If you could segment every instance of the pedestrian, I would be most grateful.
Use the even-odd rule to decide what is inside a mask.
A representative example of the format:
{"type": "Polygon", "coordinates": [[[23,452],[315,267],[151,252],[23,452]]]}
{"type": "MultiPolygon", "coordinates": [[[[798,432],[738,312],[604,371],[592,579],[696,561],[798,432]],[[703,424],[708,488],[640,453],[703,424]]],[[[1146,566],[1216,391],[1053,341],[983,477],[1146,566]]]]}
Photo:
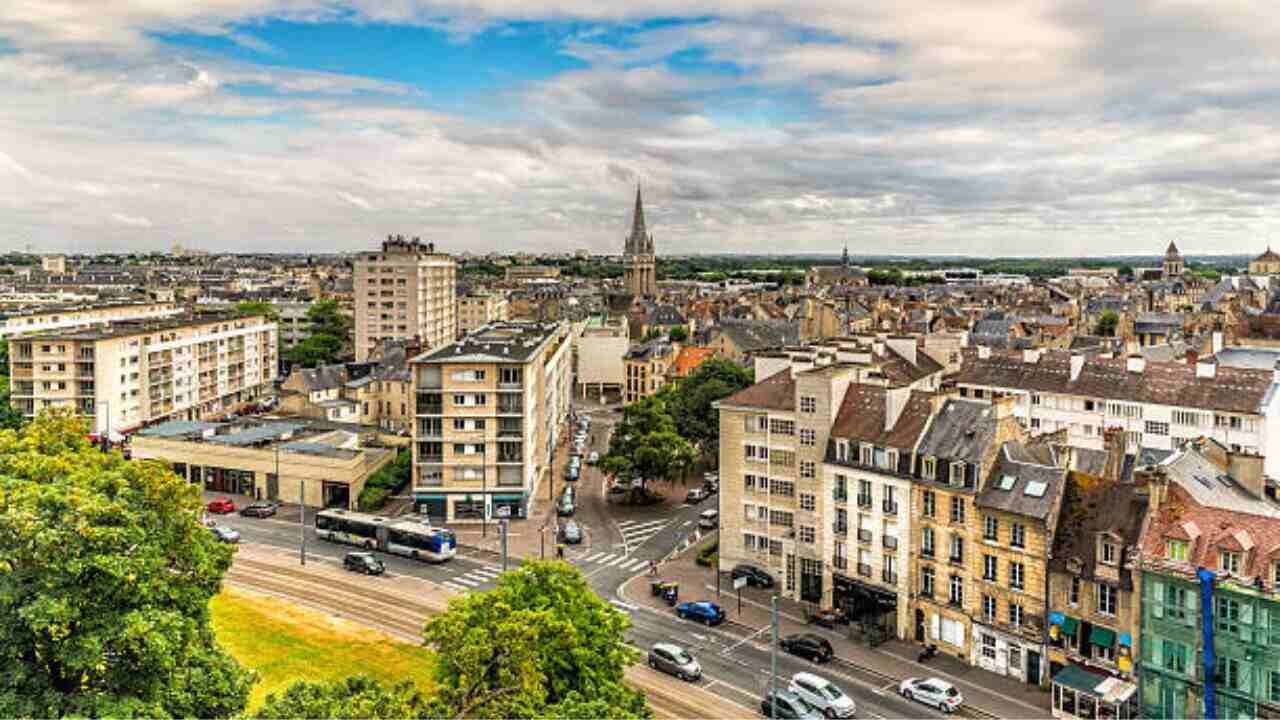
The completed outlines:
{"type": "Polygon", "coordinates": [[[564,560],[564,544],[557,544],[557,559],[564,560]]]}
{"type": "Polygon", "coordinates": [[[658,568],[657,561],[651,559],[649,562],[649,576],[656,576],[658,573],[658,568]]]}

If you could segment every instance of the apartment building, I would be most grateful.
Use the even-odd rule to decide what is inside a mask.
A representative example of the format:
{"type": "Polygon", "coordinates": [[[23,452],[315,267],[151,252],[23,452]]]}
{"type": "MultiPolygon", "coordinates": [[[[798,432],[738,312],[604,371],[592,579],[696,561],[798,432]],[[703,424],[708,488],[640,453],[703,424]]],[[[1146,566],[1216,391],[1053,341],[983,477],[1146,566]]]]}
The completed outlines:
{"type": "Polygon", "coordinates": [[[541,482],[549,482],[555,445],[568,417],[571,394],[571,353],[567,323],[509,323],[488,324],[462,339],[411,360],[415,421],[413,425],[414,498],[422,512],[451,521],[479,520],[507,513],[513,518],[525,517],[528,501],[541,482]]]}
{"type": "Polygon", "coordinates": [[[1010,394],[1017,398],[1015,413],[1034,435],[1066,429],[1068,445],[1102,451],[1104,430],[1117,427],[1124,435],[1129,453],[1141,447],[1171,451],[1188,440],[1207,436],[1236,451],[1266,456],[1266,474],[1280,478],[1280,392],[1272,392],[1280,372],[1219,366],[1213,357],[1200,358],[1196,363],[1148,361],[1137,355],[1124,358],[1086,357],[1080,354],[1026,350],[1020,356],[993,353],[982,347],[968,356],[955,380],[960,396],[981,399],[1010,394]]]}
{"type": "Polygon", "coordinates": [[[674,365],[677,346],[665,340],[653,340],[631,347],[624,356],[625,383],[623,400],[625,404],[631,404],[656,393],[667,383],[674,365]]]}
{"type": "Polygon", "coordinates": [[[630,346],[629,323],[623,319],[611,318],[605,315],[595,315],[586,320],[580,332],[575,333],[574,344],[574,366],[575,378],[584,399],[590,388],[595,388],[599,397],[604,397],[607,392],[617,391],[621,396],[625,379],[624,358],[630,346]]]}
{"type": "Polygon", "coordinates": [[[120,432],[168,419],[198,420],[225,413],[270,391],[277,369],[277,327],[262,316],[227,313],[197,313],[161,320],[130,320],[97,327],[24,335],[10,340],[11,403],[29,417],[48,407],[69,407],[94,418],[95,433],[120,432]]]}
{"type": "Polygon", "coordinates": [[[436,251],[434,243],[423,243],[417,238],[408,241],[401,235],[384,240],[380,252],[361,254],[354,263],[353,284],[355,319],[355,355],[358,362],[367,359],[379,342],[388,339],[418,339],[424,348],[433,348],[454,341],[457,327],[456,264],[452,257],[436,251]]]}
{"type": "Polygon", "coordinates": [[[483,326],[493,322],[505,321],[509,319],[509,303],[505,295],[499,293],[483,292],[476,292],[458,297],[458,335],[465,335],[483,326]]]}
{"type": "Polygon", "coordinates": [[[0,339],[9,338],[28,333],[41,333],[122,321],[159,319],[173,316],[181,312],[170,302],[139,302],[99,304],[81,303],[38,306],[0,314],[0,339]]]}

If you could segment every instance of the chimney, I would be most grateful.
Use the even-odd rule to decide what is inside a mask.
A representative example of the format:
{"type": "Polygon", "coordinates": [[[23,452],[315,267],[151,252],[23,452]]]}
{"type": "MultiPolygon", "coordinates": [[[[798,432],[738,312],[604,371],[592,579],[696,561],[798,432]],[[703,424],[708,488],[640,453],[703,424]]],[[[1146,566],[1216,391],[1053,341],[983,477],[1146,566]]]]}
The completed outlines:
{"type": "Polygon", "coordinates": [[[1023,350],[1023,359],[1024,363],[1033,364],[1038,363],[1041,356],[1041,350],[1037,348],[1031,348],[1023,350]]]}
{"type": "Polygon", "coordinates": [[[1217,363],[1216,358],[1211,356],[1207,358],[1199,359],[1196,364],[1196,378],[1209,378],[1211,379],[1216,377],[1216,367],[1217,363]]]}
{"type": "Polygon", "coordinates": [[[1215,355],[1223,350],[1223,333],[1220,331],[1216,331],[1212,333],[1212,351],[1215,355]]]}
{"type": "Polygon", "coordinates": [[[1264,498],[1266,482],[1263,471],[1263,458],[1259,455],[1231,452],[1228,455],[1228,473],[1239,485],[1259,499],[1264,498]]]}
{"type": "Polygon", "coordinates": [[[1107,455],[1103,473],[1104,478],[1113,481],[1120,481],[1125,461],[1126,451],[1125,435],[1120,427],[1111,427],[1103,429],[1104,449],[1107,455]]]}
{"type": "Polygon", "coordinates": [[[909,401],[913,390],[908,386],[888,388],[885,393],[885,412],[884,429],[886,433],[892,430],[909,401]]]}
{"type": "Polygon", "coordinates": [[[1127,362],[1127,368],[1128,372],[1142,374],[1145,369],[1145,360],[1142,355],[1135,353],[1128,355],[1127,362]]]}
{"type": "Polygon", "coordinates": [[[1078,352],[1073,352],[1070,357],[1070,381],[1074,382],[1079,378],[1085,362],[1085,358],[1083,354],[1078,352]]]}
{"type": "Polygon", "coordinates": [[[904,358],[913,366],[917,365],[917,344],[914,337],[896,337],[892,336],[885,339],[886,345],[904,358]]]}
{"type": "Polygon", "coordinates": [[[978,348],[978,359],[989,359],[991,355],[991,351],[989,346],[984,345],[980,345],[978,348]]]}

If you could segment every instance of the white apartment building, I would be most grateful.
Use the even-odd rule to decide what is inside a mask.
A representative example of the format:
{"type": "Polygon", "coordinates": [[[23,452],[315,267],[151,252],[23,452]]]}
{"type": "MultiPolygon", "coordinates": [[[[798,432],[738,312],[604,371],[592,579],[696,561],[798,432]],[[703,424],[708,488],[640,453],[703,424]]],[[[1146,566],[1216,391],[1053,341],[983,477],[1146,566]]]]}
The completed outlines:
{"type": "Polygon", "coordinates": [[[97,327],[21,336],[9,340],[11,389],[11,403],[29,417],[49,407],[70,407],[93,418],[94,433],[123,432],[166,419],[199,420],[225,413],[269,391],[277,369],[277,326],[262,317],[220,313],[206,313],[160,320],[119,322],[97,327]]]}
{"type": "Polygon", "coordinates": [[[84,303],[38,306],[16,311],[0,313],[0,338],[10,338],[21,334],[46,332],[130,320],[144,320],[170,317],[181,312],[170,302],[138,302],[132,303],[94,304],[84,303]]]}
{"type": "Polygon", "coordinates": [[[1204,435],[1238,452],[1264,455],[1266,475],[1280,477],[1280,371],[1222,367],[1211,356],[1195,362],[1152,362],[1136,354],[1125,358],[1088,358],[1080,354],[1027,350],[1015,355],[994,353],[983,347],[968,356],[955,381],[961,398],[990,399],[995,393],[1016,395],[1015,415],[1036,435],[1066,429],[1068,445],[1098,450],[1104,449],[1104,429],[1117,428],[1124,432],[1129,452],[1141,447],[1172,450],[1185,441],[1204,435]]]}
{"type": "Polygon", "coordinates": [[[507,323],[490,323],[458,341],[419,356],[411,361],[415,415],[413,426],[413,497],[425,514],[455,522],[497,517],[503,507],[512,519],[526,517],[529,499],[550,476],[556,443],[564,429],[571,401],[571,353],[567,323],[507,323]]]}
{"type": "Polygon", "coordinates": [[[407,240],[401,235],[384,240],[380,252],[361,254],[354,263],[353,290],[355,317],[355,355],[358,362],[365,361],[380,340],[418,338],[425,349],[438,347],[455,339],[457,323],[456,284],[456,263],[449,255],[436,252],[434,243],[423,243],[418,239],[407,240]]]}

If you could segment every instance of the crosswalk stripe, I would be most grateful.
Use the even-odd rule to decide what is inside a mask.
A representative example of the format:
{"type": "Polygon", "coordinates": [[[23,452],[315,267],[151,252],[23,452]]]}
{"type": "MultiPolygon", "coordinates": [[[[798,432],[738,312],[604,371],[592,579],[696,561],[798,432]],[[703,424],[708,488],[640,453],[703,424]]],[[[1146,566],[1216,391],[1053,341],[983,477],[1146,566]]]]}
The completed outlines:
{"type": "Polygon", "coordinates": [[[456,591],[465,592],[468,588],[458,584],[451,581],[444,581],[443,584],[445,586],[456,591]]]}
{"type": "Polygon", "coordinates": [[[626,560],[626,556],[619,556],[607,563],[602,563],[608,566],[614,566],[623,561],[626,560]]]}
{"type": "Polygon", "coordinates": [[[640,530],[659,527],[668,523],[670,520],[654,520],[650,521],[622,521],[617,524],[625,532],[636,530],[640,530]]]}
{"type": "Polygon", "coordinates": [[[628,563],[624,565],[620,566],[621,569],[631,571],[637,570],[648,563],[648,560],[635,560],[635,561],[628,563]]]}
{"type": "Polygon", "coordinates": [[[483,581],[471,579],[465,576],[458,576],[452,579],[454,581],[474,588],[480,585],[483,581]]]}
{"type": "Polygon", "coordinates": [[[494,577],[501,574],[501,569],[495,568],[481,567],[471,571],[467,574],[474,575],[481,575],[483,576],[494,577]]]}
{"type": "Polygon", "coordinates": [[[605,552],[599,552],[583,559],[583,562],[593,562],[609,554],[605,552]]]}

